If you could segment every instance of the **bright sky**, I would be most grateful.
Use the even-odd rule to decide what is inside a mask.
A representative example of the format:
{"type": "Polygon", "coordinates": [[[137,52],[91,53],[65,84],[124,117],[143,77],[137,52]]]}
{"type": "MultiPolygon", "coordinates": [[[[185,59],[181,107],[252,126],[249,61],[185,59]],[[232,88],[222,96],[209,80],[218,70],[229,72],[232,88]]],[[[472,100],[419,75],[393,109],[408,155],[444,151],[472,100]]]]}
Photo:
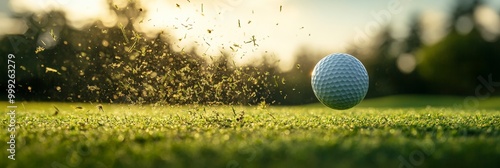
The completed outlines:
{"type": "MultiPolygon", "coordinates": [[[[280,60],[280,64],[283,70],[292,69],[293,58],[296,52],[303,46],[326,53],[333,52],[342,52],[348,44],[363,44],[378,30],[380,23],[387,23],[391,22],[396,31],[395,36],[404,36],[410,16],[418,11],[423,12],[429,21],[429,25],[433,25],[445,18],[453,6],[454,0],[380,0],[376,1],[356,0],[260,0],[167,0],[147,0],[141,1],[137,4],[144,9],[142,22],[126,23],[110,10],[106,0],[89,0],[85,1],[67,0],[13,0],[0,2],[0,21],[11,24],[0,26],[0,34],[12,34],[19,30],[19,23],[7,17],[11,12],[41,12],[49,10],[60,10],[65,12],[70,25],[76,28],[83,28],[97,20],[101,20],[105,26],[116,26],[119,22],[125,24],[132,24],[137,31],[143,32],[152,37],[162,31],[167,32],[169,37],[175,45],[177,50],[188,49],[195,46],[200,54],[213,56],[225,52],[234,55],[238,63],[246,62],[264,54],[270,55],[280,60]]],[[[487,0],[489,9],[500,10],[500,0],[487,0]]],[[[500,25],[498,13],[488,16],[485,20],[500,25]]],[[[112,0],[117,7],[124,7],[129,0],[112,0]]],[[[431,33],[428,37],[439,37],[439,34],[431,33]]],[[[430,42],[437,39],[430,38],[430,42]]]]}

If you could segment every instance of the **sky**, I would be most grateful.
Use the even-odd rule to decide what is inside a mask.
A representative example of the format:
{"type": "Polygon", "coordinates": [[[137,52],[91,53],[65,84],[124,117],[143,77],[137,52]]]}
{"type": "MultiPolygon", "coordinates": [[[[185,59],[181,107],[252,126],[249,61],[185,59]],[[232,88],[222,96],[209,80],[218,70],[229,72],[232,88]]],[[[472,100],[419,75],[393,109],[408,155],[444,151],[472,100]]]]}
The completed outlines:
{"type": "MultiPolygon", "coordinates": [[[[295,55],[304,47],[324,53],[341,52],[345,51],[347,46],[352,45],[361,46],[366,43],[375,35],[382,25],[389,23],[394,30],[394,37],[404,37],[407,31],[410,18],[417,13],[421,13],[430,30],[427,34],[427,41],[431,43],[437,41],[443,34],[440,28],[454,4],[454,0],[381,0],[375,1],[353,0],[251,0],[146,0],[136,3],[145,11],[135,23],[129,23],[109,9],[107,0],[89,0],[85,1],[67,0],[13,0],[11,1],[0,1],[0,21],[7,24],[0,25],[0,35],[21,33],[22,22],[8,18],[14,13],[42,13],[49,10],[59,10],[65,13],[70,26],[77,29],[82,29],[97,21],[108,27],[112,27],[121,24],[132,24],[137,31],[143,33],[148,37],[154,37],[161,32],[168,32],[165,37],[172,40],[177,51],[195,48],[199,54],[209,56],[218,55],[222,52],[229,53],[234,56],[236,62],[242,64],[252,61],[263,55],[269,55],[279,60],[280,67],[284,70],[292,68],[295,55]]],[[[487,0],[488,9],[500,10],[500,1],[487,0]]],[[[500,26],[500,20],[497,13],[492,16],[488,16],[487,22],[493,22],[500,26]]],[[[112,0],[116,7],[125,7],[128,0],[112,0]]]]}

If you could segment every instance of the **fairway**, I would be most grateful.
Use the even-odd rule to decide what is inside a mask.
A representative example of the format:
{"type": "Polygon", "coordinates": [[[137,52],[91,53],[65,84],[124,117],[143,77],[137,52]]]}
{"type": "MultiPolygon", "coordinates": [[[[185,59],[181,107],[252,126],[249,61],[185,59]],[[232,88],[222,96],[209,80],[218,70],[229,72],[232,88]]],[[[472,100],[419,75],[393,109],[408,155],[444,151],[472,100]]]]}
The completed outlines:
{"type": "MultiPolygon", "coordinates": [[[[201,105],[171,106],[103,104],[103,111],[98,111],[97,104],[83,103],[43,103],[19,102],[17,110],[16,162],[7,162],[7,155],[1,158],[0,167],[50,167],[55,168],[78,167],[269,167],[500,167],[500,111],[493,109],[464,109],[439,107],[405,108],[372,108],[362,104],[358,107],[344,111],[332,110],[319,104],[300,106],[205,106],[201,105]],[[59,113],[55,116],[56,107],[59,113]]],[[[9,115],[2,115],[2,129],[7,129],[9,115]]]]}

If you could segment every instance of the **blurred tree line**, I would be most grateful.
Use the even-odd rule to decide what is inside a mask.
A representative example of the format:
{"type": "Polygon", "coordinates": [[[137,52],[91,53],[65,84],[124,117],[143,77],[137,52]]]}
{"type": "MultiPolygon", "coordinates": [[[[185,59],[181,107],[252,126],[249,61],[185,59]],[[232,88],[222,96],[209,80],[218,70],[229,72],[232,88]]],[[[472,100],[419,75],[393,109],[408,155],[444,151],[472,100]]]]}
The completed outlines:
{"type": "MultiPolygon", "coordinates": [[[[0,40],[0,55],[16,54],[17,100],[54,101],[114,102],[121,103],[155,103],[178,104],[196,103],[203,104],[256,104],[260,103],[285,105],[311,103],[317,101],[311,89],[310,74],[315,64],[321,57],[305,48],[297,56],[294,69],[282,73],[275,62],[265,59],[253,64],[237,67],[229,54],[207,58],[190,51],[175,52],[161,33],[154,39],[145,39],[130,25],[107,28],[97,23],[85,30],[75,30],[66,25],[64,14],[57,12],[51,12],[42,16],[28,15],[19,16],[28,22],[29,30],[23,35],[11,35],[0,40]],[[37,36],[50,33],[56,45],[50,48],[41,48],[37,36]],[[60,30],[59,37],[55,36],[50,32],[55,29],[60,30]]],[[[456,8],[452,15],[448,34],[435,44],[425,45],[422,41],[422,27],[419,15],[413,17],[408,36],[402,40],[393,38],[389,27],[379,33],[372,46],[363,49],[352,47],[347,52],[359,57],[366,67],[370,77],[370,87],[367,97],[375,97],[396,94],[439,94],[472,95],[479,84],[478,77],[482,77],[487,80],[500,81],[500,42],[497,37],[493,40],[484,40],[484,31],[472,16],[481,2],[476,0],[471,3],[457,3],[456,8]],[[472,19],[473,29],[467,33],[462,33],[453,28],[465,17],[472,19]]],[[[128,8],[115,10],[117,14],[126,16],[131,19],[142,11],[130,3],[128,8]]],[[[7,81],[7,75],[2,75],[2,81],[7,81]]],[[[7,62],[7,57],[1,57],[3,62],[7,62]]]]}
{"type": "MultiPolygon", "coordinates": [[[[448,33],[436,43],[430,44],[424,44],[422,37],[424,26],[421,21],[420,14],[415,14],[411,21],[408,34],[404,39],[396,39],[391,34],[391,30],[388,26],[378,34],[373,45],[362,49],[352,47],[349,52],[362,58],[370,76],[370,88],[367,97],[372,97],[396,94],[436,94],[459,95],[475,95],[477,86],[484,85],[480,78],[489,81],[500,82],[500,41],[497,34],[490,32],[479,24],[473,13],[484,3],[480,0],[472,0],[470,1],[457,1],[449,20],[448,33]],[[472,27],[469,32],[460,32],[459,28],[464,27],[472,27]],[[463,23],[464,18],[469,19],[469,23],[463,23]]],[[[488,92],[499,95],[498,91],[482,89],[481,94],[488,92]]]]}

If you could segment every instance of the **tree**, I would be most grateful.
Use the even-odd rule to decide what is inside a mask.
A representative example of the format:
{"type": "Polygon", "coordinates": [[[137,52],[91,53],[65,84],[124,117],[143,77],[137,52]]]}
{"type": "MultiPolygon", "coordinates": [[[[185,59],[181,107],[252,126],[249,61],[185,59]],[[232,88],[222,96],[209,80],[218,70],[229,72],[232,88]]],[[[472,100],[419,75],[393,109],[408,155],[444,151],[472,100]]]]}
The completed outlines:
{"type": "MultiPolygon", "coordinates": [[[[477,78],[481,76],[486,77],[492,73],[494,80],[499,80],[500,74],[495,74],[500,71],[499,65],[500,63],[500,41],[489,42],[483,39],[479,31],[478,26],[474,26],[468,34],[461,34],[454,29],[440,41],[433,45],[424,47],[418,51],[417,55],[420,63],[418,67],[418,72],[431,88],[432,92],[446,94],[474,94],[476,86],[480,83],[477,78]]],[[[452,29],[457,24],[458,18],[465,16],[474,19],[473,14],[478,5],[483,3],[479,0],[463,2],[457,4],[451,18],[453,24],[452,29]]],[[[473,20],[473,23],[478,23],[473,20]]]]}

